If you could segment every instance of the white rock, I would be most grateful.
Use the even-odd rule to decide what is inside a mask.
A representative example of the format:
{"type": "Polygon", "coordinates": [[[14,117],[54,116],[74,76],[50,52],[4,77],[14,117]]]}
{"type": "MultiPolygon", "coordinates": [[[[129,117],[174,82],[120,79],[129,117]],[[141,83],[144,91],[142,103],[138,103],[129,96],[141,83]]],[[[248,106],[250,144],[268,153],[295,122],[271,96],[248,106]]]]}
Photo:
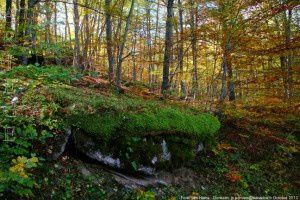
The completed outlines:
{"type": "Polygon", "coordinates": [[[161,144],[162,148],[162,152],[163,151],[161,156],[163,161],[169,161],[171,158],[171,154],[168,149],[167,144],[165,140],[163,140],[161,144]]]}
{"type": "Polygon", "coordinates": [[[11,104],[13,104],[17,103],[18,99],[18,97],[14,97],[11,101],[11,104]]]}
{"type": "Polygon", "coordinates": [[[203,143],[199,143],[198,147],[197,148],[197,153],[201,152],[204,148],[204,147],[203,143]]]}
{"type": "Polygon", "coordinates": [[[158,160],[157,156],[154,156],[152,160],[151,161],[152,164],[155,164],[158,160]]]}

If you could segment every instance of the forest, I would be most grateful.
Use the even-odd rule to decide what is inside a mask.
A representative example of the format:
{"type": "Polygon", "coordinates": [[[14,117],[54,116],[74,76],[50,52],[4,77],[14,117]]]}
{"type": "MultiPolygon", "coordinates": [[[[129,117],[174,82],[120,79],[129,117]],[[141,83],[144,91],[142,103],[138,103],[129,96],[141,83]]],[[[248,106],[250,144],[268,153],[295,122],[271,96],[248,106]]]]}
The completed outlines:
{"type": "Polygon", "coordinates": [[[296,0],[0,0],[0,199],[8,200],[31,199],[43,200],[54,199],[131,199],[142,200],[167,199],[230,200],[234,199],[253,200],[299,200],[300,186],[300,2],[296,0]]]}

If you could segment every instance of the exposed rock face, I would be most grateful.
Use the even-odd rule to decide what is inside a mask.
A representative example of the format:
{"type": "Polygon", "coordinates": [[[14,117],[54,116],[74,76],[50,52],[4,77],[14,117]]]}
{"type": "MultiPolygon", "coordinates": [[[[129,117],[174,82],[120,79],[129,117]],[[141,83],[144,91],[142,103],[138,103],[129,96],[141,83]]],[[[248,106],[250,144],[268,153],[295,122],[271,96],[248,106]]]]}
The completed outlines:
{"type": "Polygon", "coordinates": [[[52,141],[47,153],[48,153],[48,156],[47,156],[49,160],[55,160],[59,158],[64,152],[66,148],[66,146],[71,136],[72,132],[71,128],[69,128],[67,129],[59,135],[56,136],[54,140],[55,141],[52,141]]]}
{"type": "MultiPolygon", "coordinates": [[[[95,140],[93,138],[82,132],[78,129],[75,129],[73,135],[74,144],[76,149],[90,158],[98,161],[111,167],[118,168],[122,168],[121,162],[119,158],[114,155],[113,151],[109,152],[103,152],[103,150],[101,150],[101,143],[97,144],[95,140]]],[[[116,148],[112,146],[112,149],[116,148]]]]}
{"type": "Polygon", "coordinates": [[[204,147],[202,142],[199,146],[199,141],[188,140],[186,139],[182,142],[180,138],[172,137],[155,136],[139,138],[118,138],[114,140],[107,141],[96,138],[76,128],[73,132],[74,147],[82,153],[90,158],[100,162],[111,167],[128,171],[139,172],[149,175],[154,175],[159,171],[181,166],[195,157],[198,151],[201,151],[204,147]]]}
{"type": "Polygon", "coordinates": [[[182,138],[174,136],[155,136],[138,138],[134,137],[122,138],[118,138],[114,140],[102,140],[86,133],[77,128],[73,129],[69,128],[63,133],[55,139],[49,147],[48,154],[49,160],[57,160],[64,152],[68,142],[72,139],[73,149],[92,159],[97,161],[110,167],[127,171],[138,172],[148,175],[156,175],[158,171],[181,167],[187,162],[191,161],[196,155],[196,154],[204,150],[204,143],[190,139],[182,138]]]}

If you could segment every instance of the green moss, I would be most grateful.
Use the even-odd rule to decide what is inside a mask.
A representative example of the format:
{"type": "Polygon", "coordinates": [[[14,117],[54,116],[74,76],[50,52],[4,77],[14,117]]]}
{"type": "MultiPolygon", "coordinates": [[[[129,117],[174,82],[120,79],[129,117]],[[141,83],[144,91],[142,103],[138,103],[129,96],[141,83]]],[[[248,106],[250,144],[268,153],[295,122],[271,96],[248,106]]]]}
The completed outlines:
{"type": "Polygon", "coordinates": [[[124,135],[124,134],[133,136],[136,135],[144,136],[151,135],[161,135],[165,134],[167,135],[172,134],[185,136],[191,138],[197,138],[204,139],[208,137],[212,137],[217,131],[220,125],[217,119],[210,115],[205,114],[195,115],[182,112],[176,109],[166,108],[159,112],[153,111],[148,111],[144,113],[122,112],[118,113],[114,112],[104,112],[101,114],[86,114],[88,115],[80,114],[72,115],[67,118],[67,121],[72,125],[82,129],[86,132],[101,137],[110,137],[124,135]]]}
{"type": "Polygon", "coordinates": [[[34,80],[39,79],[44,81],[42,82],[57,82],[70,83],[70,81],[76,79],[76,77],[80,77],[81,75],[73,68],[67,68],[69,69],[60,66],[40,67],[32,66],[34,65],[31,65],[27,66],[23,66],[15,67],[11,70],[5,73],[1,74],[0,75],[0,79],[7,78],[12,78],[23,79],[25,78],[34,80]]]}
{"type": "Polygon", "coordinates": [[[61,103],[67,110],[68,115],[66,118],[70,125],[74,125],[88,133],[102,137],[109,137],[122,134],[137,135],[176,134],[186,136],[192,138],[200,138],[204,139],[208,137],[213,137],[220,127],[219,121],[212,115],[204,113],[196,113],[188,109],[154,100],[145,100],[139,97],[131,97],[127,95],[122,95],[110,94],[110,96],[100,94],[91,89],[82,89],[69,86],[56,86],[51,88],[51,90],[57,101],[61,103]]]}
{"type": "MultiPolygon", "coordinates": [[[[136,136],[159,135],[180,135],[185,137],[201,139],[212,138],[220,127],[219,121],[213,116],[208,114],[198,113],[189,108],[177,105],[171,104],[166,101],[161,101],[156,99],[146,100],[141,97],[128,94],[117,94],[106,89],[103,91],[96,88],[72,86],[72,80],[82,76],[74,70],[60,67],[40,67],[28,66],[26,67],[17,67],[12,70],[1,75],[2,80],[11,80],[22,77],[23,81],[14,86],[15,82],[13,80],[10,88],[24,88],[21,90],[11,90],[23,93],[22,103],[28,105],[39,105],[31,108],[41,115],[40,107],[44,107],[53,119],[60,119],[69,125],[77,127],[94,136],[104,138],[117,137],[121,135],[136,136]],[[30,96],[36,96],[30,94],[39,94],[43,91],[42,95],[35,95],[41,98],[27,98],[27,92],[30,96]],[[55,103],[56,107],[43,106],[55,103]]],[[[9,102],[13,95],[6,100],[9,102]]]]}

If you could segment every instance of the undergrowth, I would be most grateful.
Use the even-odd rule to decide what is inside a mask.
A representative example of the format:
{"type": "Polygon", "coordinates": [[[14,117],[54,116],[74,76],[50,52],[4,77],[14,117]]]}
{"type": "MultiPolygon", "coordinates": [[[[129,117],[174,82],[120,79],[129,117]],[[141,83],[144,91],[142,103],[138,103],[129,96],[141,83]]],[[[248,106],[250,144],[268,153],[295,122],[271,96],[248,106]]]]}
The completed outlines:
{"type": "Polygon", "coordinates": [[[34,196],[33,190],[41,187],[42,178],[35,175],[35,171],[43,169],[45,162],[43,153],[47,147],[47,141],[66,128],[72,126],[80,128],[86,132],[97,137],[109,138],[121,134],[130,136],[156,134],[180,134],[187,137],[196,138],[213,138],[220,126],[219,121],[211,115],[198,113],[193,109],[171,104],[155,99],[146,100],[141,97],[133,96],[129,94],[119,94],[112,88],[105,89],[76,85],[85,74],[78,71],[57,66],[48,67],[20,66],[9,71],[0,73],[0,159],[0,198],[8,195],[12,198],[29,198],[34,196]]]}

